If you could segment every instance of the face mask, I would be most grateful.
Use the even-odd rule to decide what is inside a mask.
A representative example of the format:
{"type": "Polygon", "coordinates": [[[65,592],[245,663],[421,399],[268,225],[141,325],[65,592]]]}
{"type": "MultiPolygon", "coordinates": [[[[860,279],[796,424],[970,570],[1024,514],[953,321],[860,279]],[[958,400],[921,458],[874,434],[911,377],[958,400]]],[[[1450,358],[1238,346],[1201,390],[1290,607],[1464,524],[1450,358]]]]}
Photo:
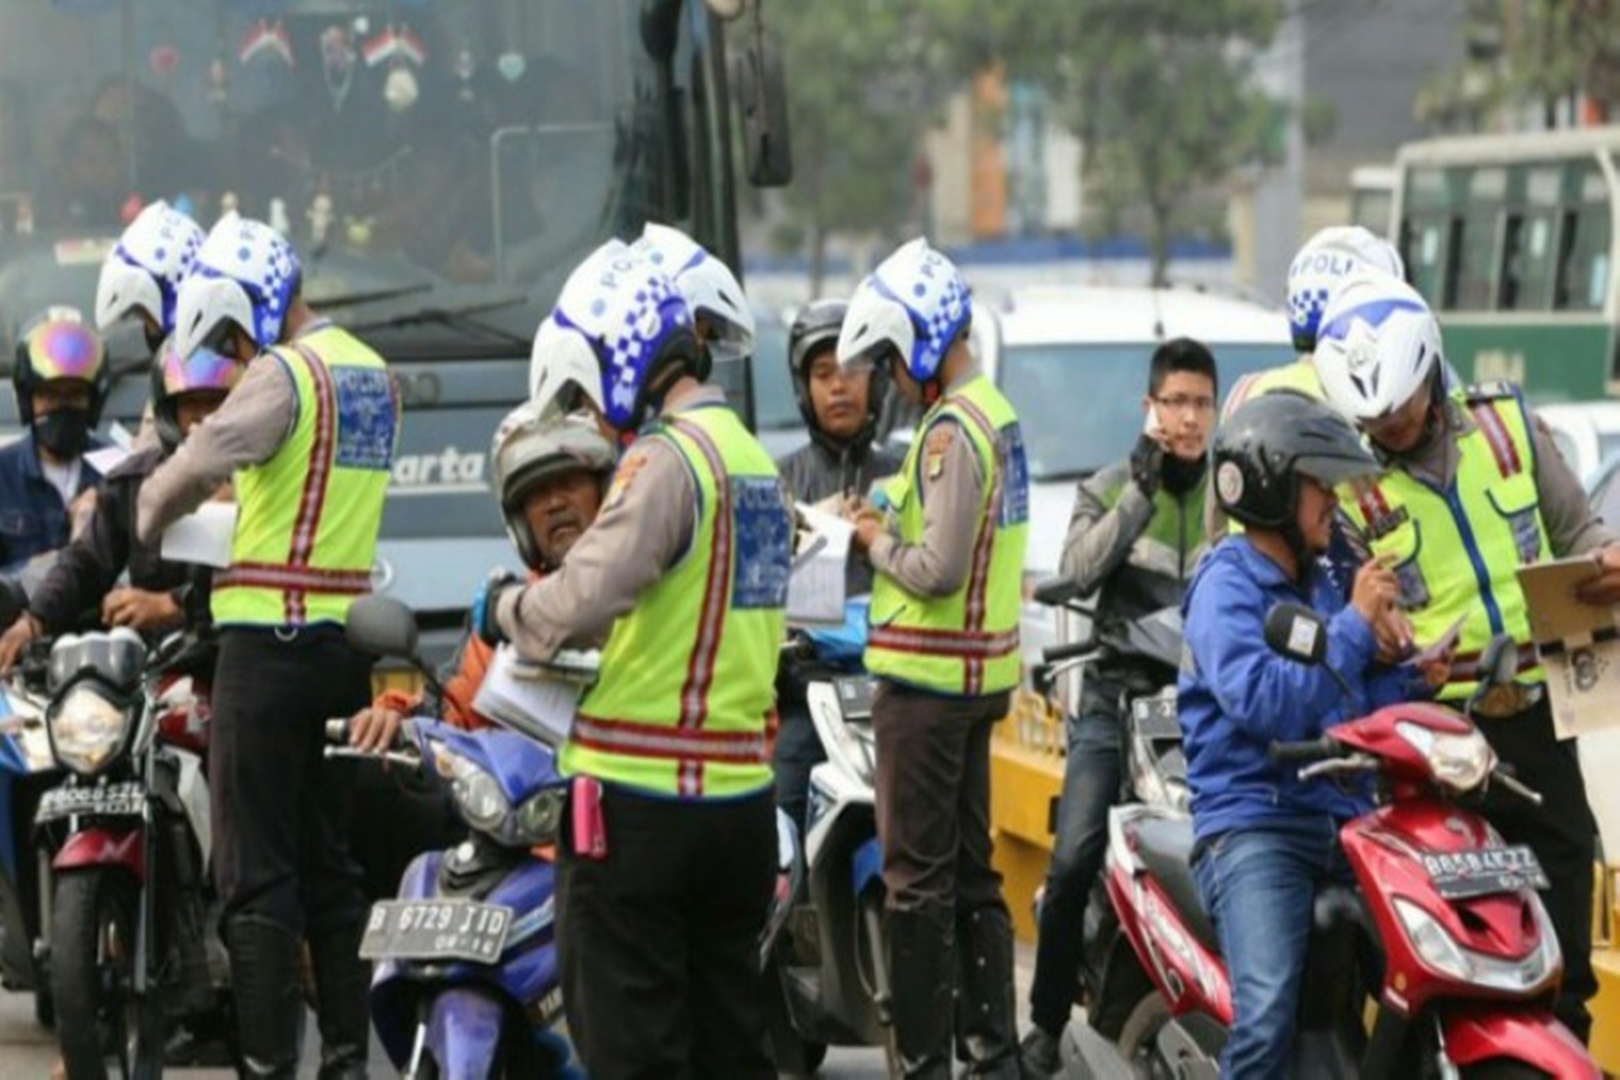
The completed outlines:
{"type": "Polygon", "coordinates": [[[75,409],[59,409],[48,414],[34,418],[34,430],[41,445],[57,457],[70,458],[81,456],[88,446],[90,426],[88,413],[75,409]]]}

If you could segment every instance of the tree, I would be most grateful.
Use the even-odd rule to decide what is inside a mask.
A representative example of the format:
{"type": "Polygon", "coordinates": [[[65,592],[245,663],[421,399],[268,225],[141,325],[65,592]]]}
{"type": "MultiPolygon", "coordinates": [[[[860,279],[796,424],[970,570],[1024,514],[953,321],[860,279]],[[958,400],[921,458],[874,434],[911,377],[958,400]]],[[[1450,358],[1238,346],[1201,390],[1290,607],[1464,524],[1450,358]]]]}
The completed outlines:
{"type": "Polygon", "coordinates": [[[1170,237],[1190,193],[1223,182],[1236,166],[1259,159],[1267,131],[1279,118],[1278,106],[1263,95],[1251,79],[1252,57],[1272,40],[1281,16],[1280,0],[1071,0],[1057,9],[1045,0],[1008,0],[989,9],[974,0],[948,0],[955,13],[952,40],[979,63],[1002,62],[1010,78],[1038,81],[1046,87],[1086,146],[1092,183],[1103,202],[1117,206],[1139,201],[1148,212],[1154,282],[1164,283],[1170,237]]]}
{"type": "Polygon", "coordinates": [[[769,6],[769,20],[781,36],[787,73],[795,171],[794,183],[783,191],[783,202],[794,227],[782,233],[803,232],[810,249],[812,291],[819,292],[824,275],[828,237],[831,232],[888,229],[905,218],[910,178],[919,137],[928,113],[915,109],[916,75],[930,69],[914,55],[918,41],[906,29],[926,0],[817,0],[803,3],[777,3],[769,6]]]}

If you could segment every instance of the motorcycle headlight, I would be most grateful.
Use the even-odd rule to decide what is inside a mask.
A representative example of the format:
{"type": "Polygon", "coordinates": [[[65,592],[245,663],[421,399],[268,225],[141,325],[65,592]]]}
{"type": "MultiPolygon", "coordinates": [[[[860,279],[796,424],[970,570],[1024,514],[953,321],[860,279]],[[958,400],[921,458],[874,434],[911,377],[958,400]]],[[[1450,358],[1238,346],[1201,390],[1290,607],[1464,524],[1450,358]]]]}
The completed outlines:
{"type": "Polygon", "coordinates": [[[1467,792],[1479,786],[1489,775],[1494,764],[1494,755],[1488,743],[1477,729],[1464,734],[1439,733],[1423,725],[1407,721],[1398,721],[1395,726],[1396,733],[1424,756],[1436,781],[1455,792],[1467,792]]]}
{"type": "Polygon", "coordinates": [[[1549,918],[1540,902],[1534,905],[1538,924],[1538,944],[1527,956],[1517,960],[1484,955],[1462,945],[1436,920],[1419,906],[1401,897],[1394,897],[1393,905],[1408,937],[1421,960],[1434,971],[1464,983],[1514,993],[1533,993],[1556,977],[1561,965],[1561,953],[1549,918]]]}
{"type": "Polygon", "coordinates": [[[47,727],[54,756],[62,765],[81,775],[92,775],[104,766],[121,746],[130,728],[131,714],[129,709],[115,704],[87,685],[81,684],[73,688],[47,711],[47,727]]]}
{"type": "Polygon", "coordinates": [[[510,839],[516,844],[531,846],[553,843],[557,837],[565,804],[565,788],[557,787],[543,790],[524,801],[513,816],[510,839]]]}
{"type": "Polygon", "coordinates": [[[497,780],[470,760],[441,744],[435,743],[433,751],[438,773],[451,781],[452,796],[460,813],[472,828],[496,836],[512,811],[497,780]]]}

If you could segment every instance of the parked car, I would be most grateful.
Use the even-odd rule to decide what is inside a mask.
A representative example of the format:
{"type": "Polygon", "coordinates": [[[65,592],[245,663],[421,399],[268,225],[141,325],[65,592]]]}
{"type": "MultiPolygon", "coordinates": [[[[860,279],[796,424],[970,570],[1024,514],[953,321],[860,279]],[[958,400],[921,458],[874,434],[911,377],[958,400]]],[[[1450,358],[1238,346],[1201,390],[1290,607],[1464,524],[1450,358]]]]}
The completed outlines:
{"type": "MultiPolygon", "coordinates": [[[[1552,430],[1554,439],[1565,460],[1584,482],[1595,483],[1600,469],[1620,452],[1620,401],[1589,401],[1538,406],[1536,410],[1552,430]]],[[[1610,515],[1607,520],[1618,520],[1610,515]]]]}

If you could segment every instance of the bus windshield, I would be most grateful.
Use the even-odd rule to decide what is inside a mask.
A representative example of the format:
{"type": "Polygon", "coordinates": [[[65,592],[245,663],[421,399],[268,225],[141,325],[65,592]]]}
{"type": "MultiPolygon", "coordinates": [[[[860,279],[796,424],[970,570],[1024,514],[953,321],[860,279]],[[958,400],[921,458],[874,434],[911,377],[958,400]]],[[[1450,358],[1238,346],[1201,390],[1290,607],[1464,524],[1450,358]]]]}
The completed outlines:
{"type": "Polygon", "coordinates": [[[49,304],[72,304],[90,312],[99,262],[140,205],[161,198],[183,205],[206,227],[230,207],[270,222],[291,237],[304,260],[306,297],[389,353],[526,356],[533,330],[571,268],[607,235],[634,236],[649,218],[683,224],[673,157],[683,138],[676,72],[698,64],[659,64],[643,41],[640,0],[52,0],[0,0],[0,343],[9,343],[21,323],[49,304]]]}

